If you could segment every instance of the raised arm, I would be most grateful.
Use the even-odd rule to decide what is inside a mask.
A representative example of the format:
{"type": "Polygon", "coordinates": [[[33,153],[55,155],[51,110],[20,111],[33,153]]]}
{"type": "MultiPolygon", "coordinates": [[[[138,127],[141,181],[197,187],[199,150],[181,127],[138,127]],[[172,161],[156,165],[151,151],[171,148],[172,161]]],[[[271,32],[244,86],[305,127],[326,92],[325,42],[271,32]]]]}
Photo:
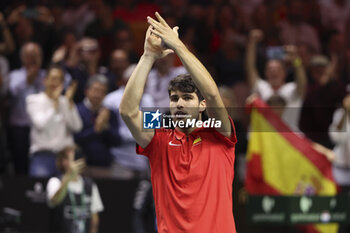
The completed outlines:
{"type": "Polygon", "coordinates": [[[12,35],[10,31],[2,13],[0,13],[0,27],[2,31],[3,38],[3,42],[1,43],[0,44],[0,54],[8,54],[12,53],[15,49],[15,43],[13,39],[12,35]]]}
{"type": "Polygon", "coordinates": [[[171,29],[164,19],[156,12],[157,21],[148,16],[148,21],[152,26],[152,33],[153,33],[160,37],[165,44],[167,46],[174,50],[182,62],[186,69],[190,74],[193,80],[203,96],[205,98],[209,117],[212,117],[216,119],[221,120],[222,124],[221,128],[220,133],[227,137],[230,137],[232,132],[230,123],[227,112],[224,105],[215,82],[205,67],[201,63],[186,47],[178,37],[177,30],[171,29]]]}
{"type": "Polygon", "coordinates": [[[85,160],[83,159],[78,159],[78,160],[70,162],[69,166],[69,170],[64,174],[62,178],[61,183],[57,191],[50,197],[49,198],[49,202],[52,207],[59,206],[57,205],[61,204],[67,194],[68,188],[68,183],[73,180],[77,178],[82,172],[85,166],[85,160]]]}
{"type": "Polygon", "coordinates": [[[297,48],[296,46],[292,45],[288,45],[284,47],[287,54],[287,59],[289,59],[292,64],[294,68],[295,75],[295,80],[297,87],[297,94],[303,98],[305,96],[307,88],[307,77],[305,69],[302,63],[302,61],[298,53],[297,48]]]}
{"type": "Polygon", "coordinates": [[[250,31],[246,50],[245,65],[245,69],[248,83],[252,89],[254,87],[259,77],[259,75],[256,66],[256,59],[257,45],[263,38],[263,32],[258,29],[254,29],[250,31]]]}
{"type": "Polygon", "coordinates": [[[141,57],[126,86],[119,109],[121,114],[122,118],[131,132],[135,140],[141,147],[145,148],[150,142],[154,135],[154,130],[144,130],[142,124],[142,113],[139,109],[142,96],[144,92],[144,87],[146,83],[149,73],[156,59],[167,55],[173,51],[168,49],[164,49],[161,44],[161,39],[151,33],[151,28],[149,27],[146,34],[144,49],[144,53],[141,57]]]}
{"type": "Polygon", "coordinates": [[[335,79],[336,77],[336,72],[338,64],[338,56],[336,54],[332,54],[331,57],[329,64],[327,66],[322,78],[322,81],[324,84],[329,82],[331,79],[335,79]]]}

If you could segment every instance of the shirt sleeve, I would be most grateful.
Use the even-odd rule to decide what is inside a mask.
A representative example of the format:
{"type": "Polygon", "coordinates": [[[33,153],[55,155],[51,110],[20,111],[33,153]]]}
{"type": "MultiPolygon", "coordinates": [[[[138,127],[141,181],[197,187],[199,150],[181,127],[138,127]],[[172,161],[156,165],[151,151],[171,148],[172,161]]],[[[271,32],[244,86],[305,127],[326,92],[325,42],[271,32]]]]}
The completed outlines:
{"type": "Polygon", "coordinates": [[[287,103],[291,102],[293,99],[300,98],[300,97],[297,91],[297,86],[296,82],[290,82],[285,84],[278,90],[278,94],[282,97],[287,101],[287,103]]]}
{"type": "Polygon", "coordinates": [[[93,184],[92,189],[92,195],[91,208],[91,212],[92,214],[96,213],[101,212],[105,209],[104,208],[99,192],[98,188],[96,184],[93,184]]]}
{"type": "Polygon", "coordinates": [[[108,95],[103,99],[102,104],[103,106],[108,109],[111,110],[115,109],[117,105],[114,103],[113,102],[112,97],[111,99],[110,95],[108,95]]]}
{"type": "Polygon", "coordinates": [[[9,89],[12,95],[16,96],[20,93],[25,91],[28,86],[27,87],[27,82],[25,77],[19,74],[17,73],[19,72],[14,71],[9,74],[9,89]]]}
{"type": "Polygon", "coordinates": [[[35,94],[36,95],[29,95],[26,99],[26,105],[28,116],[29,116],[34,127],[41,129],[48,125],[55,115],[55,110],[53,106],[52,105],[50,106],[44,103],[40,100],[39,96],[35,94]]]}
{"type": "Polygon", "coordinates": [[[224,143],[229,147],[234,147],[237,142],[236,132],[235,128],[234,123],[231,117],[229,115],[229,119],[231,126],[231,135],[230,137],[226,137],[219,132],[215,129],[214,130],[215,134],[220,138],[221,138],[224,143]]]}
{"type": "Polygon", "coordinates": [[[266,81],[260,78],[258,78],[252,90],[252,93],[256,93],[262,99],[266,101],[273,93],[273,91],[271,85],[266,81]]]}
{"type": "Polygon", "coordinates": [[[59,190],[61,183],[60,179],[57,178],[57,177],[53,177],[49,179],[46,189],[47,195],[47,202],[50,208],[51,206],[52,208],[51,200],[58,190],[59,190]]]}
{"type": "Polygon", "coordinates": [[[148,145],[145,147],[147,148],[143,148],[137,144],[136,145],[136,153],[139,154],[147,156],[149,158],[154,156],[158,153],[154,153],[155,148],[158,148],[159,150],[159,145],[161,130],[164,130],[162,129],[157,129],[154,131],[154,135],[152,139],[148,145]]]}
{"type": "Polygon", "coordinates": [[[69,129],[74,132],[79,132],[82,128],[82,121],[79,114],[75,104],[74,103],[72,107],[68,106],[70,105],[68,101],[65,97],[62,96],[61,99],[62,106],[62,110],[64,115],[66,124],[69,129]]]}

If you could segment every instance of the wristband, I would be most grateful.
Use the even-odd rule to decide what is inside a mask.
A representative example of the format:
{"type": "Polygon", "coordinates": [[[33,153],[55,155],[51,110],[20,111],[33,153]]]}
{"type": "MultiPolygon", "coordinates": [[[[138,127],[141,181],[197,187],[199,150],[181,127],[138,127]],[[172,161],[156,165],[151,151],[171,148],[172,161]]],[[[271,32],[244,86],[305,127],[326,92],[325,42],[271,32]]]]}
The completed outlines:
{"type": "Polygon", "coordinates": [[[302,60],[299,58],[297,58],[293,60],[293,66],[296,68],[301,66],[302,64],[302,60]]]}

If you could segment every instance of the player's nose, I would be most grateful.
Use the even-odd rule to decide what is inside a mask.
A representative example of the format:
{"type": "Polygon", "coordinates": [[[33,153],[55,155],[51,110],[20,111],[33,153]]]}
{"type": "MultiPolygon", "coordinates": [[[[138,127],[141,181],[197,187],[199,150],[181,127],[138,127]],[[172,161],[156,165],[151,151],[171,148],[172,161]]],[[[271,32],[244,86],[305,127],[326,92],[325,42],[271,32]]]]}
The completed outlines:
{"type": "Polygon", "coordinates": [[[179,98],[176,104],[177,109],[181,109],[184,108],[184,100],[181,98],[179,98]]]}

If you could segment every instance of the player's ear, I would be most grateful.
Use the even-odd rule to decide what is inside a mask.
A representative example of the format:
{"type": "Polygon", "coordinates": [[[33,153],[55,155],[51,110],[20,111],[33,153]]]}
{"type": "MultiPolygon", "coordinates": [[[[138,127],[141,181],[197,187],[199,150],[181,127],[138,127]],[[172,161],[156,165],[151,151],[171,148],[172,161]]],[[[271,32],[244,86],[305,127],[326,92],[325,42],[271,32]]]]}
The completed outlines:
{"type": "Polygon", "coordinates": [[[200,101],[199,104],[199,112],[201,113],[205,111],[206,109],[206,100],[204,99],[200,101]]]}

